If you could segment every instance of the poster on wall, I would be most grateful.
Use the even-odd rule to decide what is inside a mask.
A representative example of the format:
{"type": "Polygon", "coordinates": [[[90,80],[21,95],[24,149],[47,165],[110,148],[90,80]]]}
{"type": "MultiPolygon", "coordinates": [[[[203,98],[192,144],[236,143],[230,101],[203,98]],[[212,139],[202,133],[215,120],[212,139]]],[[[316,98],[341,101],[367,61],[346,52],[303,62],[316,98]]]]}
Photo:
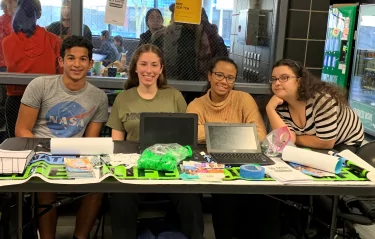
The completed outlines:
{"type": "Polygon", "coordinates": [[[356,5],[334,6],[336,5],[330,7],[328,17],[327,29],[324,53],[324,57],[322,71],[322,80],[328,82],[336,84],[346,89],[347,87],[352,52],[356,18],[357,7],[356,5]]]}
{"type": "Polygon", "coordinates": [[[202,2],[202,0],[176,0],[174,15],[174,21],[176,22],[193,24],[197,24],[197,25],[201,23],[202,2]]]}
{"type": "Polygon", "coordinates": [[[375,107],[370,106],[366,104],[356,101],[352,100],[350,103],[351,108],[352,108],[359,117],[363,125],[365,130],[368,134],[375,135],[375,107]]]}
{"type": "Polygon", "coordinates": [[[124,26],[125,22],[127,1],[125,0],[107,0],[107,5],[106,3],[104,22],[107,24],[117,25],[120,26],[124,26]]]}
{"type": "Polygon", "coordinates": [[[349,101],[350,105],[360,118],[366,133],[375,136],[375,18],[374,14],[375,10],[375,5],[361,5],[358,20],[356,45],[354,53],[354,57],[349,93],[349,101]]]}

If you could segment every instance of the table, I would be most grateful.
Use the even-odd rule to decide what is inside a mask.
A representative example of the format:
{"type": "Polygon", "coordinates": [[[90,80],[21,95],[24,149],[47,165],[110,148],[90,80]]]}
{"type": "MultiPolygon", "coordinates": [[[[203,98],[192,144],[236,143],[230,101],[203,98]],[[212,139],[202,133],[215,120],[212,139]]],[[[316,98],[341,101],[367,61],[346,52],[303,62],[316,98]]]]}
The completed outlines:
{"type": "MultiPolygon", "coordinates": [[[[130,182],[122,183],[115,180],[105,180],[99,183],[80,185],[49,184],[40,179],[34,178],[27,182],[19,185],[5,186],[1,187],[2,192],[18,192],[20,205],[18,210],[19,220],[22,229],[22,192],[49,192],[53,191],[64,192],[129,192],[144,193],[148,192],[165,193],[219,193],[242,194],[266,194],[309,195],[332,195],[334,196],[330,238],[334,238],[336,227],[336,217],[339,195],[351,194],[352,195],[375,195],[375,184],[368,182],[315,182],[312,184],[284,185],[275,181],[245,181],[241,180],[217,182],[200,182],[176,180],[127,180],[130,182]]],[[[0,149],[17,150],[33,149],[36,145],[48,143],[50,139],[30,139],[12,138],[6,140],[0,145],[0,149]]],[[[114,141],[114,153],[139,153],[139,144],[135,142],[114,141]]],[[[37,151],[46,151],[45,149],[37,147],[37,151]]],[[[19,231],[19,238],[22,238],[22,232],[19,231]]],[[[199,145],[202,150],[204,145],[199,145]]]]}

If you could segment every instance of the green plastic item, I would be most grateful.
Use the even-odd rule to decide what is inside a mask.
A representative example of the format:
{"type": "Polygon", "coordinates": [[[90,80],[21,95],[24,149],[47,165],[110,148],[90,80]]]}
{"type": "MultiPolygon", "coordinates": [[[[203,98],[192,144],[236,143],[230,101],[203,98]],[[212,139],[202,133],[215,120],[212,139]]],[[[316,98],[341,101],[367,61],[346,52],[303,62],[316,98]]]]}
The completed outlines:
{"type": "Polygon", "coordinates": [[[175,171],[180,161],[192,156],[192,151],[189,145],[185,147],[178,144],[156,144],[144,150],[144,151],[138,160],[138,169],[144,169],[162,171],[175,171]]]}

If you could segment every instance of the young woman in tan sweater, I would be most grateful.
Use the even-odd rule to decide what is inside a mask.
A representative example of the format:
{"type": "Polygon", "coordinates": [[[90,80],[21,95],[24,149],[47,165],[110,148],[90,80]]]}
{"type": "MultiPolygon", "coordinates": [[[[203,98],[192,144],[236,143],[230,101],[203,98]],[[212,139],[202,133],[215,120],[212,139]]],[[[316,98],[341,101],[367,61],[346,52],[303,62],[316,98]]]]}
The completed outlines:
{"type": "Polygon", "coordinates": [[[258,107],[255,101],[251,95],[245,92],[233,90],[234,83],[237,76],[237,66],[232,59],[225,57],[221,57],[214,59],[209,68],[208,77],[208,90],[205,95],[192,101],[188,106],[187,111],[189,113],[194,113],[198,114],[198,142],[205,142],[204,122],[210,122],[233,123],[256,123],[259,139],[262,140],[266,135],[266,128],[258,107]]]}
{"type": "MultiPolygon", "coordinates": [[[[205,95],[192,101],[187,108],[187,113],[194,113],[198,114],[198,138],[199,142],[205,142],[204,122],[235,123],[256,123],[259,139],[262,140],[266,135],[266,130],[264,122],[257,105],[255,101],[251,95],[245,92],[232,90],[237,76],[237,66],[233,60],[227,57],[221,57],[213,60],[209,68],[208,77],[208,87],[209,89],[205,95]]],[[[263,195],[242,195],[220,194],[212,194],[213,207],[212,217],[215,234],[216,239],[249,238],[266,239],[280,238],[279,219],[279,203],[263,195]]]]}

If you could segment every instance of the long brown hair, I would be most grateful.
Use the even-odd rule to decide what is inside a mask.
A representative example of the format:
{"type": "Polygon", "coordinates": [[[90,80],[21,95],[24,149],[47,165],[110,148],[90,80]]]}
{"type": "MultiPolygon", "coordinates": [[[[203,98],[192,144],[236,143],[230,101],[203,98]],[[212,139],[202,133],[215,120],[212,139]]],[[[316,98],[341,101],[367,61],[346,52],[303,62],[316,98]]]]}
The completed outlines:
{"type": "Polygon", "coordinates": [[[309,99],[314,98],[317,93],[324,93],[329,95],[337,101],[339,105],[348,105],[345,91],[335,85],[325,82],[311,74],[300,62],[289,59],[282,59],[275,63],[273,69],[280,66],[288,66],[292,70],[296,77],[301,78],[299,86],[297,91],[298,95],[297,101],[306,101],[309,99]]]}
{"type": "Polygon", "coordinates": [[[125,90],[131,89],[131,88],[139,86],[139,80],[138,75],[136,71],[137,63],[141,54],[149,52],[151,52],[155,54],[159,57],[161,66],[163,67],[162,72],[159,76],[157,80],[157,86],[159,89],[163,89],[168,88],[166,75],[165,62],[163,54],[160,49],[156,46],[151,44],[145,44],[143,45],[142,45],[138,48],[136,50],[133,54],[130,62],[128,75],[128,79],[125,83],[125,90]]]}

